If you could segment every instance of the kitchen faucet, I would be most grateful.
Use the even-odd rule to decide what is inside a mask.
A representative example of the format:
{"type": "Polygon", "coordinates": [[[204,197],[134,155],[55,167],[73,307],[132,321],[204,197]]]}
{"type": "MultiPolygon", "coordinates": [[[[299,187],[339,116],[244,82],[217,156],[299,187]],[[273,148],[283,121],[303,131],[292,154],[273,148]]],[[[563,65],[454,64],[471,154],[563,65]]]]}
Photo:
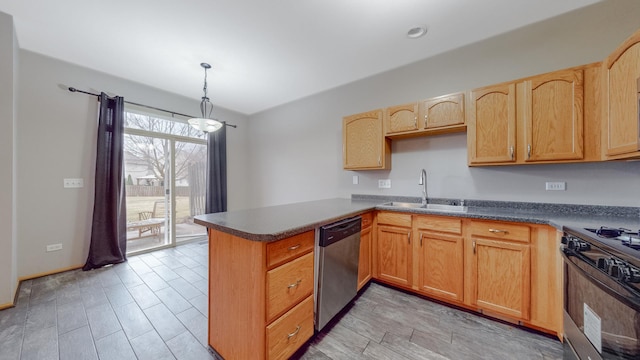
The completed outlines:
{"type": "Polygon", "coordinates": [[[423,186],[422,187],[422,205],[426,205],[427,203],[427,177],[426,170],[422,168],[418,184],[423,186]]]}

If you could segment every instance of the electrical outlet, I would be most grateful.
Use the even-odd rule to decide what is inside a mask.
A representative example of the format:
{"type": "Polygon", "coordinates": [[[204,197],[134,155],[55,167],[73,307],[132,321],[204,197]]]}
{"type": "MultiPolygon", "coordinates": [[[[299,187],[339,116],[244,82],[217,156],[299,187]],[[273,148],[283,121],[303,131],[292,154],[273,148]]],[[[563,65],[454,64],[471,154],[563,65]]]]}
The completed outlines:
{"type": "Polygon", "coordinates": [[[49,245],[46,246],[46,252],[49,252],[61,250],[63,247],[61,243],[57,244],[53,244],[49,245]]]}
{"type": "Polygon", "coordinates": [[[84,186],[83,179],[81,178],[65,178],[63,182],[64,189],[65,188],[81,188],[84,186]]]}
{"type": "Polygon", "coordinates": [[[562,191],[566,190],[566,182],[546,182],[546,186],[545,189],[548,190],[558,191],[562,191]]]}
{"type": "Polygon", "coordinates": [[[391,188],[391,180],[389,179],[380,179],[378,183],[378,187],[381,188],[391,188]]]}

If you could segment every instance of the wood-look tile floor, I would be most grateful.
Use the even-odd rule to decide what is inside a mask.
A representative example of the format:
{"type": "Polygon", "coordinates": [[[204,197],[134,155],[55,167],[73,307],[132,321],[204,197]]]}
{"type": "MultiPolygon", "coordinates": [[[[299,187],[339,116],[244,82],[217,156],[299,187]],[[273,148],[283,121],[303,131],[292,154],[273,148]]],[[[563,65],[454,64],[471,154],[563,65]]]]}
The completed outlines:
{"type": "MultiPolygon", "coordinates": [[[[214,359],[207,347],[207,306],[208,248],[206,242],[188,244],[133,257],[126,263],[87,272],[76,270],[22,282],[16,307],[0,311],[0,360],[35,359],[39,360],[130,359],[214,359]]],[[[305,359],[562,359],[561,344],[556,340],[431,302],[418,297],[376,284],[371,284],[331,327],[316,335],[295,357],[305,359]]]]}
{"type": "Polygon", "coordinates": [[[293,356],[298,359],[312,360],[343,359],[384,359],[405,360],[409,359],[460,360],[472,359],[537,360],[563,359],[562,344],[556,339],[518,327],[488,319],[474,314],[456,309],[378,284],[372,282],[341,315],[329,324],[330,328],[319,333],[301,350],[293,356]]]}

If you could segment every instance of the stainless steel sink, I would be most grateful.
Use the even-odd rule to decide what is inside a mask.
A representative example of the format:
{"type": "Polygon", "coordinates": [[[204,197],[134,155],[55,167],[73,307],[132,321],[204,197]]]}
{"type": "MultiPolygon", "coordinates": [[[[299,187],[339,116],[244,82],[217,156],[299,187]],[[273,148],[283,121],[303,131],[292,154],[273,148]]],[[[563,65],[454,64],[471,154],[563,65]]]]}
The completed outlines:
{"type": "Polygon", "coordinates": [[[391,202],[383,204],[387,206],[410,208],[419,208],[436,211],[451,212],[467,212],[468,208],[465,206],[458,205],[436,204],[429,204],[423,205],[420,203],[395,202],[394,202],[391,202]]]}
{"type": "Polygon", "coordinates": [[[458,212],[467,212],[467,206],[457,205],[435,204],[428,204],[422,207],[425,208],[429,210],[439,211],[458,212]]]}

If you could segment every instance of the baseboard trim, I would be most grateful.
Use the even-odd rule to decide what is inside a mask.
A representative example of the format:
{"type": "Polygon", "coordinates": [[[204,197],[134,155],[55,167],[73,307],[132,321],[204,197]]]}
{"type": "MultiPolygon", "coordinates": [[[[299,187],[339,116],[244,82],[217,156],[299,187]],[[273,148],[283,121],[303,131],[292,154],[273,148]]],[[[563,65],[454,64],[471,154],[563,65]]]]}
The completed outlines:
{"type": "Polygon", "coordinates": [[[18,300],[20,286],[22,281],[25,281],[42,277],[55,274],[79,269],[83,267],[83,265],[78,265],[74,266],[68,267],[45,272],[34,274],[23,277],[18,277],[18,282],[16,288],[14,292],[14,301],[10,303],[0,304],[0,310],[2,310],[14,307],[18,300]]]}
{"type": "Polygon", "coordinates": [[[20,277],[18,278],[19,282],[20,282],[33,279],[42,277],[55,274],[79,269],[83,267],[83,265],[77,265],[75,266],[67,267],[45,272],[29,275],[24,277],[20,277]]]}

